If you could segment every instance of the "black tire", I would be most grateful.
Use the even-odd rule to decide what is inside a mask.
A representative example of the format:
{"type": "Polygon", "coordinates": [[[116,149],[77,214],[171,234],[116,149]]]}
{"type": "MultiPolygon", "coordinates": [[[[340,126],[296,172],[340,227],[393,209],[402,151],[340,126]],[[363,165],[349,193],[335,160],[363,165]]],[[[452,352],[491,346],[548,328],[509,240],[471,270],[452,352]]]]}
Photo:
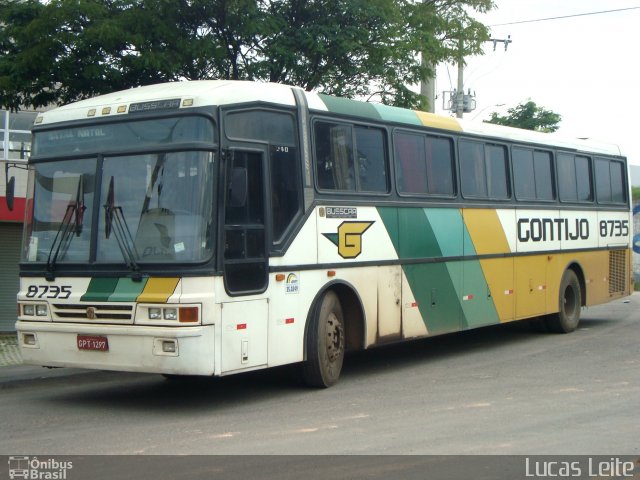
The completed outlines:
{"type": "Polygon", "coordinates": [[[343,364],[345,349],[344,320],[342,308],[337,295],[333,291],[329,291],[320,299],[315,309],[309,324],[306,341],[307,358],[302,367],[302,374],[303,380],[308,386],[322,388],[330,387],[338,381],[343,364]]]}
{"type": "Polygon", "coordinates": [[[569,333],[575,331],[579,323],[582,303],[582,295],[579,281],[573,270],[566,270],[561,280],[559,292],[559,313],[547,316],[547,327],[551,332],[562,333],[569,333]]]}

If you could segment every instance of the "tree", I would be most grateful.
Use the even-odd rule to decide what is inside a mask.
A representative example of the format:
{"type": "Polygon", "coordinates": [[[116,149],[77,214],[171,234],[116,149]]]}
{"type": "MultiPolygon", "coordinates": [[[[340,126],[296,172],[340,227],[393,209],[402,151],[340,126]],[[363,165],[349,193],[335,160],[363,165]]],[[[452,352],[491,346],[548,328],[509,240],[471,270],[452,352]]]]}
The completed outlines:
{"type": "Polygon", "coordinates": [[[487,28],[472,18],[471,12],[485,12],[494,6],[490,0],[252,0],[0,0],[0,104],[10,108],[24,106],[39,107],[52,103],[66,103],[109,91],[172,80],[193,79],[243,79],[287,83],[311,90],[348,97],[374,97],[387,104],[414,107],[421,105],[422,97],[408,88],[432,73],[420,60],[419,52],[425,52],[431,64],[454,60],[458,55],[458,37],[463,36],[466,55],[481,53],[482,42],[488,38],[487,28]]]}
{"type": "Polygon", "coordinates": [[[561,120],[561,115],[538,105],[530,99],[526,103],[519,103],[517,107],[507,109],[508,115],[504,116],[499,115],[494,111],[487,123],[509,126],[525,129],[549,133],[557,131],[561,120]]]}

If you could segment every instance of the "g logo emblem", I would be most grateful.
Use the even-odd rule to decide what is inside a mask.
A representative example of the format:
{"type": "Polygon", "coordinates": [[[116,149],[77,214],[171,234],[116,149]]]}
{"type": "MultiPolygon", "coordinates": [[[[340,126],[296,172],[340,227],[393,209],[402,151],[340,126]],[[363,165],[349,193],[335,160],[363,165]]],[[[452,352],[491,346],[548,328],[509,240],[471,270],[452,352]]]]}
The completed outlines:
{"type": "Polygon", "coordinates": [[[88,307],[86,310],[86,314],[87,318],[92,320],[96,318],[96,311],[95,307],[88,307]]]}
{"type": "Polygon", "coordinates": [[[345,259],[353,259],[358,257],[362,251],[362,236],[370,227],[374,222],[344,221],[338,228],[337,234],[322,234],[333,243],[338,246],[338,252],[341,257],[345,259]]]}

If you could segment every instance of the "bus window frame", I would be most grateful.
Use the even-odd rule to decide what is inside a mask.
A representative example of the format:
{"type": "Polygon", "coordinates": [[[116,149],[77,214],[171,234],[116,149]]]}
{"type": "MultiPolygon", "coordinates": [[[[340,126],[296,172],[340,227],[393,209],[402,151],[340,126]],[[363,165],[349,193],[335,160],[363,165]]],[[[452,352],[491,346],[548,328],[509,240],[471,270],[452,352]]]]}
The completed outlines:
{"type": "Polygon", "coordinates": [[[424,130],[396,127],[391,130],[391,137],[392,143],[391,148],[394,167],[394,187],[398,197],[405,198],[448,200],[454,200],[458,199],[460,192],[457,156],[457,142],[458,136],[445,134],[440,132],[433,132],[429,130],[424,130]],[[395,148],[395,137],[396,133],[406,133],[426,137],[443,138],[449,140],[451,144],[451,166],[453,195],[449,195],[426,193],[408,193],[400,191],[398,183],[398,172],[399,164],[397,160],[395,148]]]}
{"type": "MultiPolygon", "coordinates": [[[[280,257],[284,255],[302,226],[306,217],[304,203],[304,160],[302,156],[302,149],[298,113],[296,108],[257,102],[250,103],[225,105],[219,107],[219,125],[222,150],[249,148],[253,148],[257,145],[265,148],[266,156],[265,179],[268,183],[268,191],[272,192],[270,152],[272,146],[277,145],[269,141],[229,136],[226,131],[226,118],[229,114],[262,111],[288,115],[292,118],[294,143],[285,146],[292,146],[298,150],[298,167],[297,183],[299,190],[298,208],[295,214],[277,241],[273,237],[273,207],[271,199],[271,195],[267,195],[266,203],[267,207],[265,225],[267,232],[267,255],[271,257],[280,257]]],[[[220,168],[226,168],[221,161],[220,168]]],[[[222,177],[222,169],[218,175],[222,177]]],[[[218,201],[223,202],[219,197],[218,201]]]]}
{"type": "Polygon", "coordinates": [[[481,202],[490,203],[496,205],[507,205],[515,203],[515,196],[513,184],[513,174],[511,148],[514,143],[509,143],[490,137],[459,135],[457,138],[456,152],[457,158],[456,166],[458,170],[460,199],[462,203],[469,202],[481,202]],[[483,149],[485,172],[485,185],[487,189],[487,196],[469,196],[465,195],[462,189],[462,173],[460,151],[460,141],[468,141],[482,144],[483,149]],[[489,196],[487,180],[487,157],[486,146],[494,146],[503,147],[505,154],[505,165],[507,169],[505,173],[507,191],[508,197],[502,199],[489,196]]]}
{"type": "MultiPolygon", "coordinates": [[[[333,195],[341,197],[388,198],[392,197],[396,191],[395,186],[395,172],[391,165],[393,158],[392,146],[389,137],[389,133],[390,129],[388,125],[383,125],[372,122],[360,121],[352,121],[331,116],[319,115],[313,115],[310,120],[311,153],[312,159],[313,182],[316,193],[324,195],[333,195]],[[322,122],[348,126],[351,130],[352,143],[357,146],[355,129],[356,127],[377,129],[383,133],[385,163],[387,174],[387,192],[371,191],[326,189],[319,188],[317,170],[318,166],[316,146],[316,136],[315,132],[316,124],[322,122]]],[[[359,184],[359,179],[356,173],[355,178],[357,188],[359,184]]]]}
{"type": "MultiPolygon", "coordinates": [[[[546,149],[534,144],[512,143],[510,149],[511,170],[513,190],[513,200],[518,203],[525,204],[557,205],[559,201],[558,184],[556,164],[556,150],[550,148],[546,149]],[[515,175],[515,170],[513,160],[513,149],[515,148],[526,149],[531,151],[534,156],[536,152],[546,153],[550,154],[551,164],[551,171],[552,179],[551,183],[552,193],[554,198],[549,200],[536,198],[518,198],[515,189],[516,182],[515,175]]],[[[533,160],[535,165],[535,156],[533,160]]]]}
{"type": "Polygon", "coordinates": [[[596,187],[594,179],[594,169],[593,160],[594,154],[575,150],[576,151],[556,149],[556,153],[555,172],[556,177],[558,204],[563,205],[592,206],[597,205],[596,196],[597,196],[596,187]],[[559,154],[570,155],[573,159],[575,172],[575,165],[576,157],[582,157],[587,159],[588,161],[590,176],[591,196],[592,196],[591,200],[585,201],[578,200],[578,176],[577,171],[575,174],[576,200],[564,200],[561,198],[560,187],[559,164],[559,154]]]}
{"type": "MultiPolygon", "coordinates": [[[[78,160],[94,157],[98,159],[96,183],[102,175],[102,160],[106,157],[111,157],[124,154],[132,155],[181,152],[186,151],[201,151],[212,152],[218,164],[220,163],[220,124],[215,107],[198,107],[193,108],[159,112],[155,111],[136,113],[133,118],[127,114],[100,118],[93,117],[34,126],[31,134],[75,127],[99,126],[107,124],[126,123],[135,120],[151,120],[171,118],[182,116],[202,116],[211,122],[214,138],[213,142],[200,141],[147,146],[125,149],[115,147],[109,150],[97,151],[72,152],[68,154],[36,154],[30,156],[28,165],[67,160],[78,160]]],[[[214,274],[219,271],[217,266],[218,254],[216,246],[208,258],[198,262],[144,263],[144,270],[153,275],[172,276],[180,269],[180,275],[190,277],[214,274]]],[[[95,275],[111,274],[116,271],[126,274],[130,273],[129,269],[90,261],[81,263],[62,263],[56,266],[56,275],[82,276],[87,274],[87,267],[95,275]]],[[[41,276],[45,267],[43,263],[27,263],[20,261],[20,267],[25,277],[41,276]]],[[[219,178],[214,177],[213,190],[213,200],[217,202],[219,178]]],[[[211,212],[214,223],[219,221],[218,205],[214,205],[211,212]]],[[[219,241],[216,226],[210,234],[210,239],[215,242],[219,241]]],[[[100,214],[99,209],[93,213],[95,222],[100,214]]],[[[214,168],[214,175],[219,176],[219,166],[214,168]]],[[[97,235],[97,231],[91,235],[97,235]]]]}
{"type": "Polygon", "coordinates": [[[30,154],[29,163],[34,163],[54,160],[80,158],[92,155],[101,155],[110,156],[119,154],[123,152],[134,154],[144,153],[148,151],[178,151],[182,149],[190,149],[218,151],[221,142],[220,135],[220,124],[216,114],[209,108],[195,108],[193,109],[183,109],[170,111],[137,113],[132,117],[127,114],[122,114],[117,116],[97,118],[93,117],[84,119],[59,122],[53,124],[35,125],[32,130],[32,135],[43,132],[52,131],[68,128],[79,128],[131,122],[133,121],[158,120],[170,118],[196,116],[206,118],[211,124],[213,132],[213,142],[199,141],[193,141],[175,144],[151,145],[123,149],[116,146],[112,149],[100,151],[90,150],[68,154],[30,154]],[[179,148],[174,145],[179,145],[179,148]]]}
{"type": "Polygon", "coordinates": [[[593,171],[594,181],[594,195],[597,205],[604,205],[610,207],[620,207],[629,205],[629,191],[628,166],[626,161],[619,157],[611,157],[604,155],[600,155],[594,154],[592,159],[594,172],[593,171]],[[601,201],[599,198],[597,188],[597,179],[595,179],[596,172],[595,171],[595,163],[599,160],[604,160],[608,161],[610,170],[611,163],[616,163],[620,164],[622,173],[622,192],[625,198],[623,202],[609,201],[601,201]]]}

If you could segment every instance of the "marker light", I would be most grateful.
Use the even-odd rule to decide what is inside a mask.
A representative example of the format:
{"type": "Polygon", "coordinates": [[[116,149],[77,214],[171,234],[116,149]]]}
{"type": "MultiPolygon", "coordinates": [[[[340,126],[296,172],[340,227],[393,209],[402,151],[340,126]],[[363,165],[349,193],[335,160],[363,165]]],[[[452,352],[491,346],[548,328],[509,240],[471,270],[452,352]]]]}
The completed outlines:
{"type": "Polygon", "coordinates": [[[198,307],[180,307],[179,310],[179,323],[194,323],[198,322],[198,307]]]}

